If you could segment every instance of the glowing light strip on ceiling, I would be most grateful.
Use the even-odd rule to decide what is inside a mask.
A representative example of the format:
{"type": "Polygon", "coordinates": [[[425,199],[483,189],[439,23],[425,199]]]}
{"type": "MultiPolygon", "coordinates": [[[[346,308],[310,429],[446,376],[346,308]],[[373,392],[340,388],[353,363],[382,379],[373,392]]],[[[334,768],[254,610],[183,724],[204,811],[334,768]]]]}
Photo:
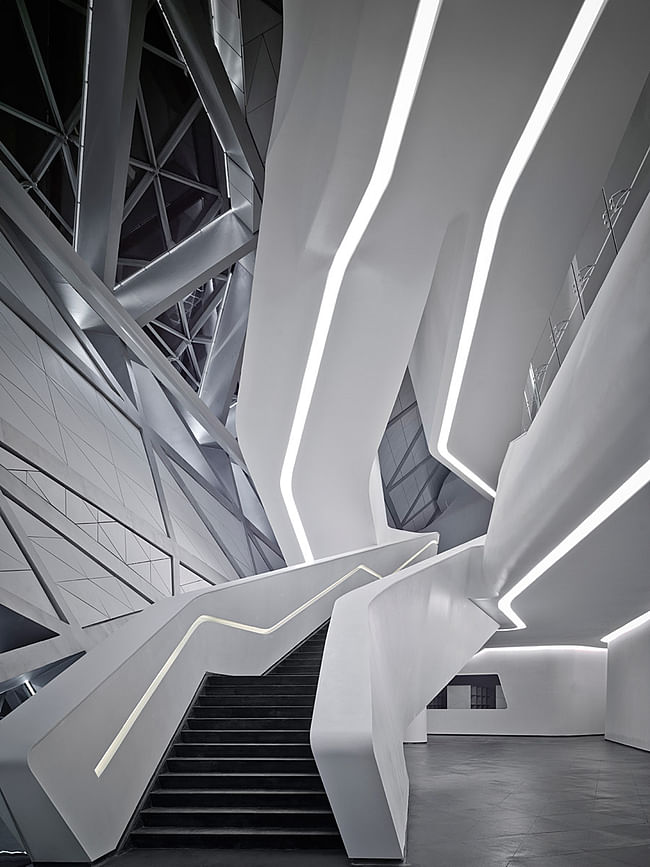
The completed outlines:
{"type": "MultiPolygon", "coordinates": [[[[498,607],[515,625],[513,629],[526,629],[526,624],[512,609],[512,602],[549,569],[597,528],[632,497],[650,482],[650,459],[640,467],[552,550],[498,601],[498,607]]],[[[507,628],[499,631],[509,631],[507,628]]]]}
{"type": "Polygon", "coordinates": [[[618,638],[642,626],[650,621],[650,611],[648,611],[643,614],[624,624],[601,638],[601,641],[608,644],[618,638]]]}
{"type": "Polygon", "coordinates": [[[291,524],[303,557],[307,563],[315,559],[293,493],[293,474],[340,289],[349,264],[380,202],[392,176],[435,26],[442,0],[419,0],[406,51],[377,158],[370,180],[353,217],[334,256],[328,273],[297,402],[280,477],[280,489],[291,524]]]}
{"type": "Polygon", "coordinates": [[[464,478],[491,497],[495,497],[495,490],[490,485],[449,450],[449,440],[483,298],[503,218],[513,192],[550,118],[608,0],[585,0],[578,14],[504,171],[496,190],[488,211],[478,250],[465,313],[438,439],[438,451],[442,460],[464,478]]]}

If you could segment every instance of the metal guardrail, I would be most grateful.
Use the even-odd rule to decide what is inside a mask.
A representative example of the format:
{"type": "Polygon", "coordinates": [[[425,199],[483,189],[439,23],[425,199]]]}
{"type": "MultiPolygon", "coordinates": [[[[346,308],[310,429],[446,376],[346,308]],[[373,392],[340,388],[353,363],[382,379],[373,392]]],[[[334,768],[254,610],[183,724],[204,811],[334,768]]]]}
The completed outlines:
{"type": "MultiPolygon", "coordinates": [[[[530,362],[524,393],[522,430],[527,430],[535,417],[575,337],[590,309],[650,189],[650,145],[639,158],[629,185],[620,188],[608,195],[605,187],[601,188],[589,224],[569,268],[565,281],[560,289],[530,362]],[[599,228],[602,223],[605,229],[604,238],[599,228]]],[[[630,145],[626,138],[638,137],[638,129],[631,132],[629,127],[622,143],[630,145]]],[[[629,163],[629,148],[621,149],[626,154],[629,163]]],[[[615,175],[616,165],[609,176],[615,175]]]]}

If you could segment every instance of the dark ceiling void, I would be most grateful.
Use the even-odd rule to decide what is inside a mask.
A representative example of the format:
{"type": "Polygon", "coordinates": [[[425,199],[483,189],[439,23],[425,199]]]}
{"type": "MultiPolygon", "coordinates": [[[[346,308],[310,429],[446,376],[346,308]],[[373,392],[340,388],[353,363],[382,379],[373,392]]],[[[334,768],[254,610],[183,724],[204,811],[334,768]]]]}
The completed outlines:
{"type": "Polygon", "coordinates": [[[55,637],[57,633],[5,606],[0,604],[0,652],[7,652],[55,637]]]}

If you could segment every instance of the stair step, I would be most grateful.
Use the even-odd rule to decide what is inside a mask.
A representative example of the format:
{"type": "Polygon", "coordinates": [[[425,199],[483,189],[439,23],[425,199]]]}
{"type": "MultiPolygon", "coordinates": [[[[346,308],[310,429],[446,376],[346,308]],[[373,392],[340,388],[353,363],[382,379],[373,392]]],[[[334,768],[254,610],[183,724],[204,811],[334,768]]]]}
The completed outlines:
{"type": "Polygon", "coordinates": [[[181,803],[187,807],[201,806],[234,808],[241,807],[246,809],[256,807],[263,809],[269,808],[300,809],[329,809],[329,803],[325,791],[311,791],[303,789],[225,789],[193,788],[184,789],[160,788],[150,793],[150,802],[153,807],[173,807],[181,803]]]}
{"type": "Polygon", "coordinates": [[[190,849],[342,849],[342,842],[310,747],[310,727],[327,629],[327,624],[262,676],[207,674],[201,692],[194,702],[138,817],[140,825],[130,833],[129,844],[135,848],[190,849]]]}
{"type": "MultiPolygon", "coordinates": [[[[297,674],[304,672],[314,672],[318,675],[323,657],[319,656],[313,659],[287,659],[283,662],[280,662],[271,670],[272,674],[282,674],[293,671],[297,674]]],[[[264,677],[269,677],[272,675],[268,674],[264,677]]]]}
{"type": "Polygon", "coordinates": [[[338,831],[325,829],[297,828],[289,832],[284,828],[250,828],[190,829],[169,827],[171,828],[139,828],[131,834],[132,845],[141,848],[244,848],[285,849],[339,849],[343,846],[338,831]]]}
{"type": "Polygon", "coordinates": [[[172,750],[173,757],[195,757],[200,756],[214,758],[231,758],[235,757],[250,758],[313,758],[310,743],[260,743],[254,742],[232,743],[213,743],[209,742],[189,743],[181,742],[175,744],[172,750]]]}
{"type": "Polygon", "coordinates": [[[257,730],[262,729],[302,729],[309,730],[311,722],[311,715],[307,717],[256,717],[252,718],[244,717],[202,716],[188,717],[186,721],[187,728],[210,729],[238,729],[242,730],[253,729],[257,730]]]}
{"type": "Polygon", "coordinates": [[[205,686],[201,693],[201,697],[214,696],[236,695],[247,696],[255,695],[261,692],[268,695],[307,695],[314,696],[317,689],[317,683],[298,684],[288,683],[271,683],[266,680],[262,684],[240,685],[231,685],[227,684],[216,686],[205,686]]]}
{"type": "Polygon", "coordinates": [[[270,808],[239,808],[211,806],[203,807],[188,807],[184,805],[169,807],[149,807],[141,811],[141,816],[144,827],[153,828],[179,827],[186,828],[271,828],[284,827],[288,829],[303,828],[322,828],[335,829],[336,825],[330,809],[319,810],[270,808]]]}
{"type": "Polygon", "coordinates": [[[196,772],[186,773],[166,771],[160,774],[158,780],[162,788],[177,788],[236,789],[304,789],[312,791],[324,791],[323,783],[318,773],[276,773],[271,776],[265,773],[216,773],[196,772]]]}
{"type": "Polygon", "coordinates": [[[258,773],[316,773],[316,765],[313,757],[306,758],[258,757],[240,757],[218,758],[199,756],[197,757],[171,757],[167,759],[166,766],[170,772],[189,773],[247,773],[251,771],[258,773]]]}
{"type": "Polygon", "coordinates": [[[265,729],[198,729],[184,728],[180,734],[180,743],[208,743],[237,744],[253,742],[260,744],[291,743],[310,744],[310,733],[308,728],[298,729],[279,729],[275,728],[265,729]]]}
{"type": "MultiPolygon", "coordinates": [[[[277,684],[312,684],[317,685],[318,681],[318,674],[299,674],[295,675],[271,673],[263,676],[263,682],[265,686],[277,684]]],[[[250,677],[241,676],[209,675],[206,681],[206,686],[223,686],[227,684],[238,686],[250,686],[252,681],[250,677]]]]}
{"type": "Polygon", "coordinates": [[[276,693],[266,693],[258,692],[247,695],[237,694],[207,695],[201,694],[196,701],[195,707],[248,706],[282,706],[289,705],[313,707],[315,695],[304,695],[276,693]]]}
{"type": "Polygon", "coordinates": [[[244,706],[219,704],[218,706],[207,706],[195,705],[192,709],[190,717],[195,719],[204,717],[223,718],[296,718],[304,717],[311,718],[312,714],[312,705],[248,705],[244,706]]]}

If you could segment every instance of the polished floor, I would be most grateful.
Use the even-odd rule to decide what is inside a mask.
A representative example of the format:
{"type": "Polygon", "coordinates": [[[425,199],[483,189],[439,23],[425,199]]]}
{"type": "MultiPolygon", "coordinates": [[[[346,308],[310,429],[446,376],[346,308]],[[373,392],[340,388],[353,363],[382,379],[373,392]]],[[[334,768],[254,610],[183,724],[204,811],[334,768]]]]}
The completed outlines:
{"type": "MultiPolygon", "coordinates": [[[[406,750],[411,786],[407,865],[418,867],[613,867],[617,865],[650,866],[650,754],[603,741],[600,737],[560,738],[453,737],[431,736],[427,745],[409,745],[406,750]]],[[[272,867],[343,867],[349,863],[344,854],[289,851],[203,852],[131,851],[105,862],[112,867],[272,867]]]]}

